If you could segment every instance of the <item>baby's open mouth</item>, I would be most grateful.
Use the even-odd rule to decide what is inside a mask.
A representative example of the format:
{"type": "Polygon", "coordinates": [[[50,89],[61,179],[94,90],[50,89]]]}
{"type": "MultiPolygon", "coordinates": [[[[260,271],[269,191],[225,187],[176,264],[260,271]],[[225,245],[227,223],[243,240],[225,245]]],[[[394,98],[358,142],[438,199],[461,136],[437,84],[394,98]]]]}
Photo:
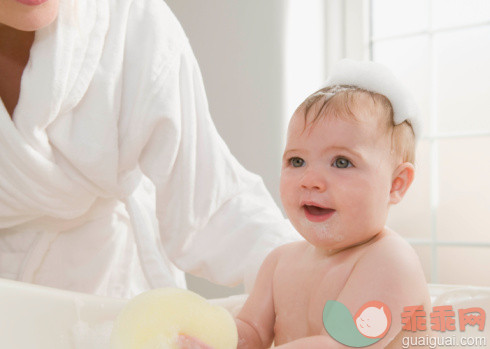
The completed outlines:
{"type": "Polygon", "coordinates": [[[313,205],[303,205],[303,208],[307,219],[311,221],[318,222],[324,221],[328,219],[335,211],[334,209],[329,208],[325,208],[313,205]]]}

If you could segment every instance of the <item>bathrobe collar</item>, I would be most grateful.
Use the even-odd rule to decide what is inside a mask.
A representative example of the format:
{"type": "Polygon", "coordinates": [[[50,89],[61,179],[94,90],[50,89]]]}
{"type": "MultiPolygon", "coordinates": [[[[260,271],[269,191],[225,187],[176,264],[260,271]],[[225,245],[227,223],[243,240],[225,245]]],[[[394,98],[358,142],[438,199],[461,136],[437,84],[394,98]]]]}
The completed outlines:
{"type": "Polygon", "coordinates": [[[60,1],[59,15],[51,25],[37,31],[30,53],[30,58],[22,76],[19,100],[11,120],[6,110],[0,106],[0,170],[0,227],[6,227],[21,223],[45,215],[68,219],[80,215],[88,209],[95,199],[95,195],[75,181],[58,167],[46,131],[50,124],[60,116],[74,108],[85,93],[99,63],[109,23],[108,5],[106,1],[83,0],[60,1]]]}
{"type": "Polygon", "coordinates": [[[107,1],[84,0],[84,1],[69,0],[60,2],[59,14],[57,18],[51,25],[37,31],[30,55],[29,61],[24,71],[21,84],[21,91],[18,105],[14,113],[14,124],[27,143],[47,157],[51,155],[45,134],[45,130],[59,115],[67,112],[79,102],[86,90],[93,76],[100,59],[109,22],[109,14],[107,1]]]}

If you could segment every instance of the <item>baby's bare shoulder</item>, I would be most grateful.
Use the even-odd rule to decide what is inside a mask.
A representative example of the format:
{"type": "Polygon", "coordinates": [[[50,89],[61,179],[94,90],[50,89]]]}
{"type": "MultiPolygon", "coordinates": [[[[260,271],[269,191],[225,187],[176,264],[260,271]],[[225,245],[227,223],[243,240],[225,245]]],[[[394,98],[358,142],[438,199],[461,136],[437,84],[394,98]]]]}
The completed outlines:
{"type": "Polygon", "coordinates": [[[389,229],[385,229],[381,236],[372,244],[366,248],[363,258],[372,259],[376,260],[381,258],[384,262],[384,264],[389,261],[392,262],[407,262],[418,261],[418,257],[411,245],[402,237],[397,233],[389,229]]]}
{"type": "Polygon", "coordinates": [[[348,307],[354,313],[370,300],[376,300],[385,304],[397,320],[392,322],[389,332],[379,343],[384,347],[400,332],[402,324],[400,317],[406,306],[417,305],[430,306],[430,297],[422,267],[414,250],[401,236],[387,229],[370,243],[363,246],[363,250],[337,300],[348,307]]]}
{"type": "Polygon", "coordinates": [[[277,258],[282,258],[290,256],[293,256],[304,253],[305,249],[307,248],[309,244],[305,241],[303,240],[299,240],[301,241],[296,241],[284,244],[277,247],[269,254],[273,255],[277,258]]]}
{"type": "Polygon", "coordinates": [[[398,283],[401,287],[409,283],[416,283],[422,286],[425,284],[425,278],[421,264],[417,254],[410,244],[398,234],[392,231],[388,231],[372,244],[366,247],[364,252],[356,263],[356,267],[361,275],[378,275],[379,279],[385,279],[386,282],[398,283]]]}

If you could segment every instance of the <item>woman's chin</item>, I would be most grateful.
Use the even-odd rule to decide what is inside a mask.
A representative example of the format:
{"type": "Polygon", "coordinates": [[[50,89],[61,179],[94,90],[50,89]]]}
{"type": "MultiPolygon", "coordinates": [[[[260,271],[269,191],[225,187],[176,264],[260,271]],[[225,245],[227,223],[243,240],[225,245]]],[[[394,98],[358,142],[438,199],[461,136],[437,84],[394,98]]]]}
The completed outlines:
{"type": "Polygon", "coordinates": [[[49,17],[38,18],[28,21],[19,21],[15,22],[10,25],[13,28],[21,31],[30,32],[39,30],[48,26],[53,22],[54,22],[57,16],[57,13],[56,13],[49,17]]]}
{"type": "Polygon", "coordinates": [[[57,0],[50,0],[40,5],[34,6],[30,6],[17,2],[16,6],[8,8],[0,14],[0,23],[7,26],[20,31],[32,32],[46,27],[55,21],[58,14],[58,10],[59,4],[57,0]],[[29,10],[25,12],[25,8],[29,8],[29,10]]]}

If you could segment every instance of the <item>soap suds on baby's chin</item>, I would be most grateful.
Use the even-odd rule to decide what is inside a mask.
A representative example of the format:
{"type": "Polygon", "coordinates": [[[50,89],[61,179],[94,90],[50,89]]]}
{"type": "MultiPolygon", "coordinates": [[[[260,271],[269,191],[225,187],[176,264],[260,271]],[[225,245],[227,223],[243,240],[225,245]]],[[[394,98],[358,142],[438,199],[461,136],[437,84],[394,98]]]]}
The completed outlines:
{"type": "Polygon", "coordinates": [[[344,235],[340,232],[332,233],[332,231],[335,232],[335,229],[331,229],[331,225],[324,223],[316,223],[305,219],[303,223],[303,228],[310,231],[314,231],[317,236],[320,240],[332,240],[335,242],[339,242],[344,239],[344,235]]]}

